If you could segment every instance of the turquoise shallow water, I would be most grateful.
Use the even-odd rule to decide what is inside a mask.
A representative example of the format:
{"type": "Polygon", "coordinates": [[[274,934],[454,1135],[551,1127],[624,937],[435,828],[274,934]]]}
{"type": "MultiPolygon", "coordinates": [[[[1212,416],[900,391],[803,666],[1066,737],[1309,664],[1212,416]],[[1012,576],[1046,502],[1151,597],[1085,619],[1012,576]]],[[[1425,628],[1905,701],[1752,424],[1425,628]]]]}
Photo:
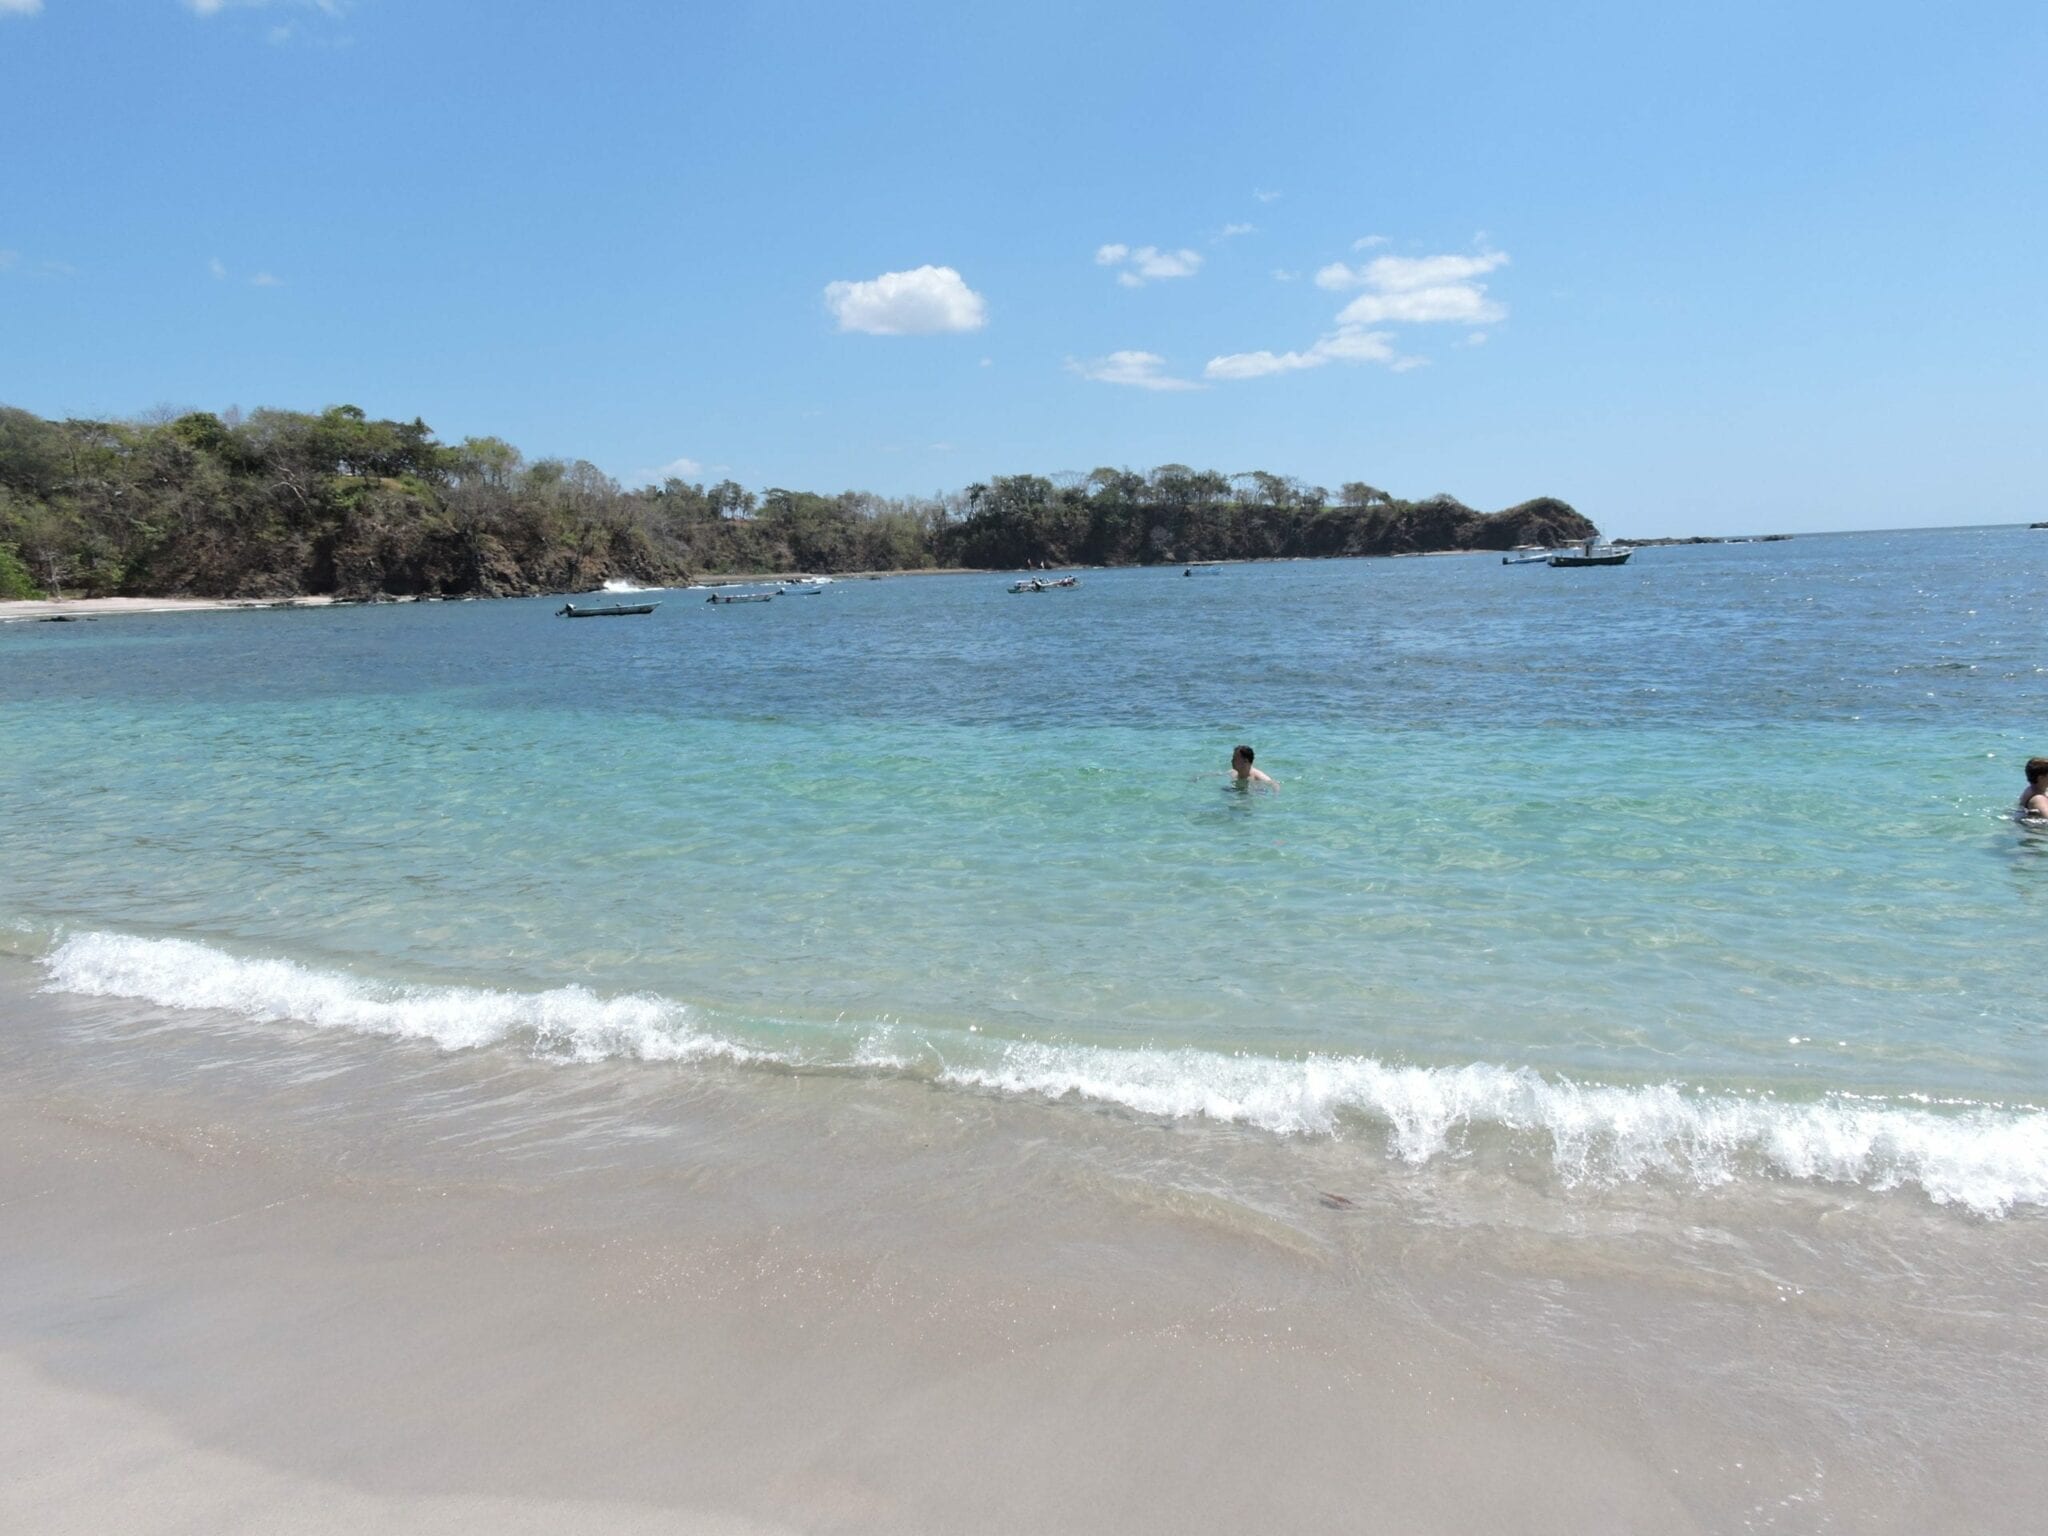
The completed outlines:
{"type": "Polygon", "coordinates": [[[59,987],[568,1058],[766,1056],[839,1070],[912,1071],[967,1088],[1106,1099],[1147,1114],[1206,1114],[1297,1134],[1374,1124],[1399,1156],[1451,1154],[1474,1125],[1544,1136],[1562,1165],[1583,1131],[1604,1177],[1675,1166],[1717,1180],[1746,1170],[1915,1184],[1989,1210],[2048,1198],[2048,989],[2037,957],[2048,906],[2048,846],[2010,823],[2024,757],[2048,750],[2048,671],[2041,603],[2048,534],[1993,528],[1643,551],[1626,569],[1570,572],[1453,558],[1087,573],[1076,591],[1012,597],[993,576],[834,583],[822,595],[716,609],[674,592],[651,619],[566,624],[542,600],[0,626],[0,920],[59,987]],[[1219,771],[1243,739],[1284,788],[1242,795],[1219,771]]]}

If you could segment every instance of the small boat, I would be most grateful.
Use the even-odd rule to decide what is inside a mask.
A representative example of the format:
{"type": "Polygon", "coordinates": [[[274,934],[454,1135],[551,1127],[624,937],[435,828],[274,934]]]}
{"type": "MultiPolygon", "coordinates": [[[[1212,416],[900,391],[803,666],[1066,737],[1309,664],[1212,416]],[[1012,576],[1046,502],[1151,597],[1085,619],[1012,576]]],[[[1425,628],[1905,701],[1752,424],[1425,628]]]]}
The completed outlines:
{"type": "Polygon", "coordinates": [[[761,592],[722,596],[714,592],[705,600],[711,604],[729,604],[768,602],[778,595],[776,592],[761,592]]]}
{"type": "Polygon", "coordinates": [[[1549,563],[1553,557],[1553,551],[1544,549],[1531,552],[1507,554],[1502,557],[1502,564],[1511,566],[1544,563],[1549,563]]]}
{"type": "Polygon", "coordinates": [[[1068,576],[1054,580],[1049,580],[1042,578],[1031,578],[1015,582],[1007,589],[1012,593],[1042,592],[1060,589],[1078,587],[1078,577],[1068,576]]]}
{"type": "Polygon", "coordinates": [[[819,595],[824,590],[822,586],[809,583],[800,583],[793,585],[786,585],[778,589],[778,595],[819,595]]]}
{"type": "Polygon", "coordinates": [[[1555,568],[1578,568],[1600,566],[1618,566],[1627,563],[1633,553],[1633,549],[1623,549],[1618,551],[1595,553],[1564,554],[1552,555],[1546,563],[1555,568]]]}
{"type": "Polygon", "coordinates": [[[659,602],[640,604],[614,604],[602,607],[578,608],[572,603],[566,604],[557,612],[557,616],[571,618],[618,617],[650,614],[659,606],[659,602]]]}
{"type": "Polygon", "coordinates": [[[1560,551],[1551,555],[1546,563],[1554,568],[1580,568],[1598,566],[1617,566],[1625,564],[1634,552],[1634,546],[1599,545],[1597,534],[1579,542],[1575,553],[1560,551]]]}

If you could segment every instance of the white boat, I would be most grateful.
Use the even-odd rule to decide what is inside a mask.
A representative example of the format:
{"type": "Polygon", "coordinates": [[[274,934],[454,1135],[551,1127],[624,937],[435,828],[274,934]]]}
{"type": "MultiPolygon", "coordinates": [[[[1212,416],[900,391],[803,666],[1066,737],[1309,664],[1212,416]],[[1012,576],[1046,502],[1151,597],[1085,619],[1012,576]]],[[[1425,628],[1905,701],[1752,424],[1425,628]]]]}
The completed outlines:
{"type": "Polygon", "coordinates": [[[1597,536],[1581,541],[1577,553],[1559,552],[1549,556],[1547,563],[1554,568],[1583,568],[1599,566],[1619,566],[1627,563],[1634,551],[1633,547],[1599,546],[1597,536]]]}

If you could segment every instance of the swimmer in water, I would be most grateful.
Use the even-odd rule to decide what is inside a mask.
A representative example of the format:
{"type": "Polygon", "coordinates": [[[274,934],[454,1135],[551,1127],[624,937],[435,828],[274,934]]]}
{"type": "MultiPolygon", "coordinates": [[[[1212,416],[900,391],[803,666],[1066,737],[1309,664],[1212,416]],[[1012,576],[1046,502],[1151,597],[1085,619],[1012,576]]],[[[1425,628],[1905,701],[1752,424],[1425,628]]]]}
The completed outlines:
{"type": "Polygon", "coordinates": [[[2020,820],[2048,822],[2048,757],[2036,757],[2029,760],[2025,767],[2028,784],[2020,799],[2016,814],[2020,820]]]}
{"type": "Polygon", "coordinates": [[[1233,752],[1230,771],[1239,786],[1265,785],[1278,790],[1278,782],[1254,766],[1254,749],[1248,745],[1238,745],[1233,752]]]}

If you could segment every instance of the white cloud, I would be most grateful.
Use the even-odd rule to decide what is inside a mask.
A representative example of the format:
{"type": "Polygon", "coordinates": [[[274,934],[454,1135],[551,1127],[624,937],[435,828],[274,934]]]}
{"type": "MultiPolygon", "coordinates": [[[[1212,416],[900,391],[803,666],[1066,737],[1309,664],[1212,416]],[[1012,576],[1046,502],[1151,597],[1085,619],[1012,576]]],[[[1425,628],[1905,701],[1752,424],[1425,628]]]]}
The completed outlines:
{"type": "Polygon", "coordinates": [[[1209,360],[1204,369],[1205,377],[1221,380],[1243,380],[1322,367],[1334,362],[1375,362],[1398,368],[1413,363],[1395,353],[1388,333],[1342,326],[1323,337],[1307,350],[1276,353],[1269,350],[1220,356],[1209,360]]]}
{"type": "Polygon", "coordinates": [[[979,366],[983,368],[988,368],[993,366],[994,361],[992,357],[984,356],[979,361],[979,366]]]}
{"type": "Polygon", "coordinates": [[[1300,273],[1287,269],[1277,268],[1272,270],[1272,276],[1275,281],[1286,283],[1291,283],[1299,277],[1300,273]]]}
{"type": "Polygon", "coordinates": [[[216,280],[225,280],[228,275],[228,270],[223,261],[217,256],[209,259],[208,268],[212,277],[216,280]]]}
{"type": "Polygon", "coordinates": [[[27,17],[39,14],[42,9],[42,0],[0,0],[0,16],[13,15],[27,17]]]}
{"type": "Polygon", "coordinates": [[[647,484],[659,484],[671,478],[681,479],[687,481],[702,475],[704,467],[701,462],[683,455],[655,468],[642,472],[640,478],[647,484]]]}
{"type": "Polygon", "coordinates": [[[987,323],[986,301],[966,285],[960,274],[952,267],[927,265],[906,271],[885,273],[867,281],[836,281],[827,285],[823,295],[841,330],[880,335],[936,334],[979,330],[987,323]]]}
{"type": "Polygon", "coordinates": [[[1200,268],[1203,261],[1201,254],[1191,249],[1166,250],[1150,245],[1134,247],[1119,243],[1101,245],[1094,255],[1098,265],[1123,267],[1116,278],[1121,286],[1142,287],[1146,281],[1192,277],[1200,268]]]}
{"type": "Polygon", "coordinates": [[[1368,325],[1382,323],[1452,323],[1479,325],[1494,323],[1506,318],[1505,307],[1486,297],[1483,285],[1456,284],[1394,293],[1370,293],[1359,296],[1338,313],[1339,324],[1368,325]]]}
{"type": "Polygon", "coordinates": [[[1249,234],[1256,231],[1256,226],[1248,222],[1227,223],[1220,231],[1219,239],[1227,239],[1249,234]]]}
{"type": "Polygon", "coordinates": [[[1381,256],[1355,267],[1342,262],[1328,264],[1315,273],[1316,285],[1335,292],[1362,287],[1368,291],[1352,301],[1338,316],[1340,325],[1363,326],[1386,323],[1458,323],[1483,326],[1506,318],[1506,307],[1487,297],[1485,285],[1474,280],[1508,263],[1505,252],[1487,251],[1471,255],[1452,254],[1420,257],[1381,256]]]}
{"type": "Polygon", "coordinates": [[[265,288],[283,287],[283,280],[266,271],[259,271],[249,279],[250,285],[265,288]]]}
{"type": "Polygon", "coordinates": [[[1271,191],[1254,189],[1252,196],[1260,203],[1269,204],[1280,199],[1284,194],[1280,191],[1275,190],[1271,191]]]}
{"type": "Polygon", "coordinates": [[[1085,379],[1155,391],[1182,391],[1202,388],[1200,384],[1168,375],[1165,371],[1165,360],[1157,354],[1134,350],[1124,350],[1111,353],[1100,359],[1084,361],[1069,360],[1067,367],[1085,379]]]}
{"type": "Polygon", "coordinates": [[[1131,258],[1141,276],[1150,279],[1165,279],[1191,277],[1199,270],[1204,258],[1196,252],[1185,248],[1169,253],[1150,246],[1134,249],[1131,258]]]}
{"type": "Polygon", "coordinates": [[[1473,256],[1447,255],[1412,258],[1389,256],[1376,258],[1363,268],[1365,283],[1382,291],[1410,291],[1464,282],[1491,273],[1508,262],[1507,254],[1497,251],[1486,251],[1473,256]]]}
{"type": "Polygon", "coordinates": [[[1390,243],[1390,238],[1384,235],[1374,234],[1361,237],[1353,242],[1352,247],[1353,251],[1364,251],[1384,246],[1390,243]]]}
{"type": "Polygon", "coordinates": [[[1381,293],[1413,291],[1464,283],[1493,271],[1509,262],[1506,253],[1491,251],[1473,255],[1444,255],[1413,258],[1386,255],[1355,267],[1339,262],[1322,267],[1315,276],[1319,286],[1335,290],[1365,286],[1381,293]]]}

